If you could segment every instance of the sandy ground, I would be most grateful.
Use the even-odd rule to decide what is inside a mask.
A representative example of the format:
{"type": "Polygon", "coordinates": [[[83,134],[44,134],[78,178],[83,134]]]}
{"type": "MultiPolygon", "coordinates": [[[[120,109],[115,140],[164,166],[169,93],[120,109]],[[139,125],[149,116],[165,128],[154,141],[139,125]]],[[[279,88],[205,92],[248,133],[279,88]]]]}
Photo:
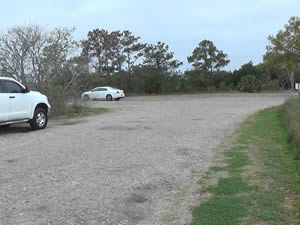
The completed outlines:
{"type": "Polygon", "coordinates": [[[261,109],[282,103],[287,96],[282,94],[213,94],[207,95],[158,96],[154,97],[133,97],[117,102],[96,101],[88,103],[92,106],[114,108],[114,112],[64,124],[50,123],[47,129],[31,133],[27,125],[0,130],[0,225],[6,225],[61,225],[138,224],[142,225],[163,224],[189,224],[191,217],[191,207],[201,199],[197,182],[213,161],[219,145],[224,138],[230,135],[248,115],[261,109]]]}

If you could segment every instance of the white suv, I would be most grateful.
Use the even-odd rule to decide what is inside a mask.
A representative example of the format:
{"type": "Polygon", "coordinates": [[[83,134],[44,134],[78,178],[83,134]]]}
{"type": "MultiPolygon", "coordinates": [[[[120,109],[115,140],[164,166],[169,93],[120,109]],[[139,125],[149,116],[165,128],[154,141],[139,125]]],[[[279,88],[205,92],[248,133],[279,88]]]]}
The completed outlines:
{"type": "Polygon", "coordinates": [[[27,87],[23,85],[17,81],[13,79],[4,77],[0,77],[0,127],[8,127],[10,124],[22,122],[28,122],[34,130],[43,129],[47,126],[48,119],[48,115],[51,107],[46,96],[38,92],[32,91],[27,87]]]}

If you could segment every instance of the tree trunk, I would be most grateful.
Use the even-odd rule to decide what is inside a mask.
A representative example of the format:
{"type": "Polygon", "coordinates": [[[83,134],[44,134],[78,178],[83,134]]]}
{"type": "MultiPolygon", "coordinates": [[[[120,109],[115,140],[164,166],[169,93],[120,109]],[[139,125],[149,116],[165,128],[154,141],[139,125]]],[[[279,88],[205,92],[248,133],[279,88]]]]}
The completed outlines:
{"type": "Polygon", "coordinates": [[[289,73],[289,77],[291,88],[291,90],[294,90],[295,88],[295,73],[296,72],[292,71],[289,73]]]}

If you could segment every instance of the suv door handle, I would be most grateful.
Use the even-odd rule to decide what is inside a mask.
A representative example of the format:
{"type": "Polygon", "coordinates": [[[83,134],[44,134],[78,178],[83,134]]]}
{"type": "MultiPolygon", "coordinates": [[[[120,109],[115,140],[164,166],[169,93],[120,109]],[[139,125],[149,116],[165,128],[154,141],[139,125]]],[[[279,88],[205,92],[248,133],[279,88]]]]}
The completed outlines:
{"type": "Polygon", "coordinates": [[[8,97],[12,99],[16,97],[14,96],[10,96],[11,97],[8,97]]]}

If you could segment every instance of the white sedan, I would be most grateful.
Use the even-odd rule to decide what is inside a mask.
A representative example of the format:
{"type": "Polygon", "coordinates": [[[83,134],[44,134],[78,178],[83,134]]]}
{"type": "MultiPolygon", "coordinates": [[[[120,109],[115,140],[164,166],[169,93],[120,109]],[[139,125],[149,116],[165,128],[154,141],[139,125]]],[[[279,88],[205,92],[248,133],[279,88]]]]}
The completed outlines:
{"type": "Polygon", "coordinates": [[[82,95],[82,99],[86,101],[90,99],[96,100],[100,100],[105,99],[108,101],[112,101],[113,99],[117,101],[121,100],[120,99],[125,97],[125,95],[124,90],[122,90],[110,87],[98,87],[91,90],[92,91],[84,92],[82,95]]]}

